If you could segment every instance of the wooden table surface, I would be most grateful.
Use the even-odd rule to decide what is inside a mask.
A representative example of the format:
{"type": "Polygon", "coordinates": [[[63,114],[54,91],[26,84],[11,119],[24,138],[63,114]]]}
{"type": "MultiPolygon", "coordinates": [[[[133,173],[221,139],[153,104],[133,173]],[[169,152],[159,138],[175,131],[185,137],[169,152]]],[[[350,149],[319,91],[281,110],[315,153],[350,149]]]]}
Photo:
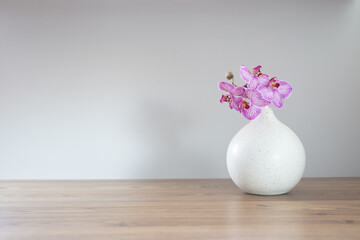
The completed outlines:
{"type": "Polygon", "coordinates": [[[122,239],[126,240],[137,239],[207,239],[319,239],[360,239],[360,178],[320,178],[316,179],[303,179],[295,189],[288,194],[277,196],[259,196],[242,193],[229,179],[175,180],[108,180],[86,181],[0,181],[0,240],[21,239],[41,240],[46,239],[56,239],[93,240],[122,239]]]}

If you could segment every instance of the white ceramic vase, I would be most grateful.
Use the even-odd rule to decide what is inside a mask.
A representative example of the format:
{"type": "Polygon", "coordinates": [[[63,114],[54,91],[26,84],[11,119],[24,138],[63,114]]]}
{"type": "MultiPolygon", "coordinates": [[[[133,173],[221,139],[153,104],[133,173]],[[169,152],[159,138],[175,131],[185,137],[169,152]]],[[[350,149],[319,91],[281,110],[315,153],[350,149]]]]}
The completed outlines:
{"type": "Polygon", "coordinates": [[[227,156],[227,165],[230,176],[236,185],[245,192],[260,195],[274,195],[283,194],[288,192],[297,185],[304,173],[306,157],[304,148],[299,138],[292,130],[277,119],[270,107],[264,107],[261,114],[255,119],[242,128],[234,137],[228,147],[227,156]]]}

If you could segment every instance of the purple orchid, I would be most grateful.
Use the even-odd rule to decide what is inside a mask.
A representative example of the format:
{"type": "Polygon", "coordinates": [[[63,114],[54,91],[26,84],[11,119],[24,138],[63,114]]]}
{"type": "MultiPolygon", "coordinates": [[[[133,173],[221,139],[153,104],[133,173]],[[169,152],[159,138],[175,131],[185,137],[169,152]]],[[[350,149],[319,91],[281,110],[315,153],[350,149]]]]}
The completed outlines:
{"type": "Polygon", "coordinates": [[[262,73],[260,69],[261,67],[259,64],[257,67],[253,68],[253,72],[249,72],[251,71],[245,66],[243,64],[240,68],[240,75],[247,84],[247,87],[251,89],[255,89],[261,84],[259,83],[268,82],[269,80],[269,76],[265,74],[262,73]]]}
{"type": "Polygon", "coordinates": [[[261,113],[262,107],[266,106],[272,102],[276,107],[281,108],[283,104],[283,99],[287,98],[291,95],[292,89],[291,85],[287,82],[278,80],[275,77],[270,79],[268,75],[262,73],[260,64],[251,71],[246,67],[243,64],[240,69],[240,75],[246,83],[243,88],[242,86],[237,87],[234,83],[234,76],[232,72],[227,72],[226,76],[228,80],[232,80],[232,84],[225,82],[220,82],[219,87],[222,90],[228,92],[222,96],[219,102],[228,102],[230,109],[234,109],[240,112],[243,116],[249,120],[253,120],[261,113]]]}
{"type": "Polygon", "coordinates": [[[229,83],[225,82],[219,82],[219,88],[224,91],[228,92],[227,94],[223,95],[220,100],[221,103],[228,102],[230,109],[234,109],[238,111],[243,114],[243,116],[249,120],[255,119],[261,112],[261,108],[269,104],[270,102],[265,100],[260,92],[256,89],[246,89],[242,86],[236,87],[229,83]]]}
{"type": "Polygon", "coordinates": [[[278,80],[274,77],[267,81],[261,81],[259,84],[258,89],[262,94],[264,99],[273,103],[276,107],[281,108],[283,105],[283,99],[289,97],[292,91],[292,87],[288,82],[284,81],[280,81],[278,80]]]}
{"type": "Polygon", "coordinates": [[[247,120],[252,120],[256,118],[261,112],[262,111],[261,107],[267,106],[270,102],[265,100],[262,96],[262,94],[256,89],[251,89],[247,88],[240,98],[239,108],[239,112],[241,112],[245,118],[249,119],[247,120]]]}
{"type": "Polygon", "coordinates": [[[227,92],[227,94],[223,95],[222,96],[220,100],[221,103],[226,102],[230,103],[229,104],[230,109],[234,109],[233,108],[238,111],[239,111],[239,102],[241,101],[240,97],[236,97],[243,95],[245,92],[245,88],[240,86],[239,87],[235,87],[235,86],[229,83],[225,82],[220,82],[219,85],[219,89],[227,92]]]}

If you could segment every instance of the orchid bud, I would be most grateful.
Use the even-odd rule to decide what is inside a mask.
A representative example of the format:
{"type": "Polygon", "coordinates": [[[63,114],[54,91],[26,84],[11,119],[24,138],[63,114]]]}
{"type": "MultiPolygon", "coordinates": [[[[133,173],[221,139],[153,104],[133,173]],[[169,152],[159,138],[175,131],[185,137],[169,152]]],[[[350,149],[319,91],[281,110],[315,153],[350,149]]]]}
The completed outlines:
{"type": "Polygon", "coordinates": [[[228,80],[230,80],[234,78],[234,76],[232,72],[231,71],[227,71],[225,75],[228,80]]]}

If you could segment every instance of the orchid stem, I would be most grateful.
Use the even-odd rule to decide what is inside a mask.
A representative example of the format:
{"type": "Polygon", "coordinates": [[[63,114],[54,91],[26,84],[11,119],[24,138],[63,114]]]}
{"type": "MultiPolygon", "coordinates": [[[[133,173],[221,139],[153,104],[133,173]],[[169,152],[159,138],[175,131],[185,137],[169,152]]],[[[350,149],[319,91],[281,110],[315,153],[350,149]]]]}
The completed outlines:
{"type": "Polygon", "coordinates": [[[232,78],[232,86],[233,84],[236,88],[235,82],[234,84],[234,78],[232,78]]]}

